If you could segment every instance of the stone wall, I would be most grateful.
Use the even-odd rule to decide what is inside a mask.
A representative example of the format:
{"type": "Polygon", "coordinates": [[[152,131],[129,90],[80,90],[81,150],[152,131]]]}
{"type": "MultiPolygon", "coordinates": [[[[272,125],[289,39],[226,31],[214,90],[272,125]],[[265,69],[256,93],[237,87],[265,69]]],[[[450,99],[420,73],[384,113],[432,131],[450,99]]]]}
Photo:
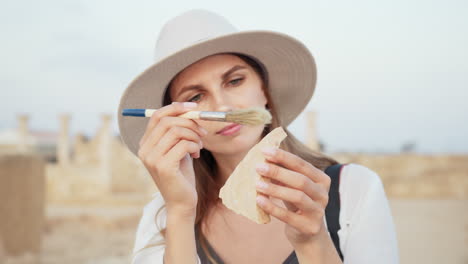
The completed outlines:
{"type": "Polygon", "coordinates": [[[0,225],[0,248],[3,243],[3,254],[8,255],[19,255],[28,252],[38,253],[41,249],[41,238],[45,212],[45,172],[43,159],[36,155],[32,154],[21,154],[10,154],[0,155],[0,214],[1,218],[0,225]]]}
{"type": "Polygon", "coordinates": [[[401,154],[362,154],[336,153],[330,155],[342,163],[357,163],[368,167],[378,173],[384,184],[387,193],[390,197],[399,198],[456,198],[464,199],[468,198],[468,155],[429,155],[405,153],[401,154]]]}

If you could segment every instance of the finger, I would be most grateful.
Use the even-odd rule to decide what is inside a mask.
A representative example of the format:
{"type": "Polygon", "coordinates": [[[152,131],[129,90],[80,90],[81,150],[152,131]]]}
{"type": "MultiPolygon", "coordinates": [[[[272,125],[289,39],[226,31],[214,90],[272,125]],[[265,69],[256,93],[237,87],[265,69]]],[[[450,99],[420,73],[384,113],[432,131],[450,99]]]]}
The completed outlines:
{"type": "Polygon", "coordinates": [[[151,133],[153,129],[160,120],[162,118],[166,116],[177,116],[186,112],[193,110],[197,107],[197,104],[193,102],[173,102],[172,104],[164,106],[155,111],[150,118],[147,125],[145,132],[140,140],[140,146],[151,133]]]}
{"type": "Polygon", "coordinates": [[[279,207],[279,206],[275,204],[265,196],[261,194],[258,194],[256,200],[258,205],[268,214],[273,216],[286,223],[290,224],[294,226],[299,224],[301,222],[300,217],[301,216],[285,208],[279,207]]]}
{"type": "Polygon", "coordinates": [[[192,130],[187,128],[181,127],[172,127],[167,133],[166,132],[155,147],[159,151],[164,155],[180,141],[185,140],[191,141],[199,145],[200,150],[203,146],[203,145],[199,135],[192,130]]]}
{"type": "Polygon", "coordinates": [[[284,208],[278,206],[262,195],[257,195],[257,204],[267,213],[272,216],[273,216],[289,225],[295,229],[302,234],[307,236],[311,236],[315,235],[319,232],[323,219],[322,221],[323,216],[319,218],[318,217],[316,221],[301,214],[301,212],[295,213],[288,210],[284,208]]]}
{"type": "Polygon", "coordinates": [[[161,153],[155,149],[144,154],[142,154],[141,149],[140,149],[138,153],[139,157],[143,163],[146,168],[150,171],[155,171],[157,175],[152,175],[155,180],[157,179],[154,177],[158,177],[161,166],[159,166],[163,163],[159,163],[161,160],[161,153]]]}
{"type": "Polygon", "coordinates": [[[328,202],[328,191],[322,186],[314,182],[309,178],[304,175],[288,169],[279,166],[274,164],[268,163],[262,163],[257,165],[257,172],[263,176],[272,180],[272,183],[282,183],[276,185],[282,185],[291,187],[304,193],[312,199],[322,204],[326,205],[328,202]]]}
{"type": "Polygon", "coordinates": [[[157,145],[161,138],[173,127],[182,127],[190,129],[195,132],[201,137],[206,136],[206,131],[199,125],[195,121],[183,118],[166,116],[160,119],[160,121],[157,127],[155,127],[149,136],[143,141],[141,143],[139,151],[143,155],[148,152],[156,145],[157,145]]]}
{"type": "Polygon", "coordinates": [[[323,184],[326,186],[330,179],[325,173],[308,162],[297,156],[287,151],[277,148],[266,148],[262,150],[262,151],[268,161],[278,164],[284,167],[302,174],[310,178],[315,182],[323,184]]]}
{"type": "Polygon", "coordinates": [[[200,148],[198,144],[194,142],[186,140],[181,140],[163,156],[164,160],[169,161],[169,166],[173,166],[178,165],[178,162],[180,162],[188,152],[190,154],[195,154],[199,152],[200,148]]]}
{"type": "Polygon", "coordinates": [[[192,153],[191,152],[190,157],[197,159],[200,158],[200,151],[196,152],[198,153],[192,153]]]}
{"type": "MultiPolygon", "coordinates": [[[[256,186],[258,191],[267,196],[275,197],[284,201],[292,204],[296,207],[304,212],[313,212],[317,210],[320,211],[320,205],[313,201],[308,195],[301,191],[294,189],[282,186],[276,185],[276,184],[259,181],[256,186]]],[[[294,213],[298,210],[293,210],[294,213]]]]}

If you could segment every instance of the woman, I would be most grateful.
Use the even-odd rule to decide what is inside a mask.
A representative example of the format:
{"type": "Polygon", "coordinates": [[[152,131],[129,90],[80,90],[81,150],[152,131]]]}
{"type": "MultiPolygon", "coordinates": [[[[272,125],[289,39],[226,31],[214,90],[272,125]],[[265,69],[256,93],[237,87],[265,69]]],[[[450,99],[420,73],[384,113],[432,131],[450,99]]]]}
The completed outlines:
{"type": "Polygon", "coordinates": [[[146,206],[138,228],[135,245],[133,263],[195,263],[199,262],[228,263],[342,263],[338,250],[342,251],[345,263],[398,263],[398,257],[394,227],[387,200],[379,177],[367,168],[354,164],[345,165],[341,171],[340,190],[341,201],[339,247],[335,248],[327,230],[324,213],[329,198],[330,178],[323,171],[337,161],[309,150],[289,133],[280,148],[262,150],[268,162],[256,165],[258,173],[273,180],[270,184],[256,186],[259,193],[257,204],[273,217],[269,224],[259,225],[225,208],[218,197],[219,190],[248,151],[270,131],[279,126],[285,127],[303,110],[313,94],[316,78],[315,60],[305,46],[293,38],[279,33],[262,31],[239,32],[222,17],[204,10],[195,10],[184,13],[168,22],[161,31],[156,47],[156,63],[135,79],[126,90],[121,100],[119,114],[123,108],[155,108],[160,109],[148,120],[119,116],[119,125],[123,141],[147,168],[159,190],[152,201],[146,206]],[[267,126],[242,126],[228,123],[185,119],[177,116],[190,110],[227,111],[251,107],[264,107],[272,113],[273,123],[267,126]]]}

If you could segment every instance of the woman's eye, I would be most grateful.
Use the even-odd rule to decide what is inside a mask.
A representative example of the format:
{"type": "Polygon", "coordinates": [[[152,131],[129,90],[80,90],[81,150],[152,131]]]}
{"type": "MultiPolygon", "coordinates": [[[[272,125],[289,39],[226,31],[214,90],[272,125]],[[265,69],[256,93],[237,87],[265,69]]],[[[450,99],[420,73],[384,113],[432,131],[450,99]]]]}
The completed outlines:
{"type": "Polygon", "coordinates": [[[197,101],[200,99],[201,94],[198,94],[188,100],[188,102],[192,102],[197,101]]]}
{"type": "Polygon", "coordinates": [[[243,79],[244,78],[236,78],[238,79],[234,79],[230,81],[229,82],[230,85],[236,85],[240,83],[243,79]]]}

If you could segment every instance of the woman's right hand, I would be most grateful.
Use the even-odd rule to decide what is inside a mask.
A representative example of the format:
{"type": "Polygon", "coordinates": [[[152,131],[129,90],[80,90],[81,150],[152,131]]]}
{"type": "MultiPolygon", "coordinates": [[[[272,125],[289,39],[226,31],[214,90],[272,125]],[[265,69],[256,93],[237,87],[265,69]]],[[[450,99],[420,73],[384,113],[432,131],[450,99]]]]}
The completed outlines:
{"type": "Polygon", "coordinates": [[[187,216],[195,216],[197,201],[197,196],[192,158],[200,158],[200,151],[203,147],[201,137],[206,136],[206,131],[194,121],[189,119],[179,117],[177,116],[196,108],[196,103],[189,103],[175,102],[170,105],[165,106],[154,112],[149,121],[145,132],[140,141],[139,146],[138,156],[151,175],[165,201],[168,213],[176,211],[179,214],[187,214],[187,216]]]}

